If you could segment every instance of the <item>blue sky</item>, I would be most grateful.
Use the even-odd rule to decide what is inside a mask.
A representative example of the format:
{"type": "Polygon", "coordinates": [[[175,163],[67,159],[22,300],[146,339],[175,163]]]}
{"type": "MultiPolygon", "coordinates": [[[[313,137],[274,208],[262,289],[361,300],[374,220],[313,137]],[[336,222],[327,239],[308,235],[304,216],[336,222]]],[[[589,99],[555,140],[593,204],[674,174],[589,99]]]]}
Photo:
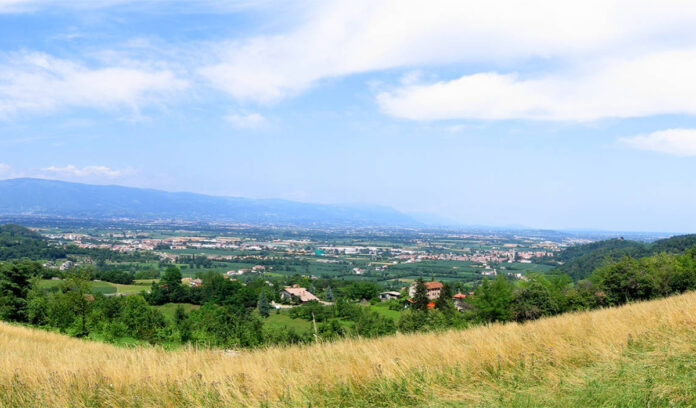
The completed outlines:
{"type": "Polygon", "coordinates": [[[329,2],[130,0],[0,0],[0,178],[36,177],[248,197],[281,198],[310,202],[383,204],[407,212],[426,212],[467,224],[645,231],[696,232],[696,24],[696,5],[686,1],[485,2],[347,1],[329,2]]]}

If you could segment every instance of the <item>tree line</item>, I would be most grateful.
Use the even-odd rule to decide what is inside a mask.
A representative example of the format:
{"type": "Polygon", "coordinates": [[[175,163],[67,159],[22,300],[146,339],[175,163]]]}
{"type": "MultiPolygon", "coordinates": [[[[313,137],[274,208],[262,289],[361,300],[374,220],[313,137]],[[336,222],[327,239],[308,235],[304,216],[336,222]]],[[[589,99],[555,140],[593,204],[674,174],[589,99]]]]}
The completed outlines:
{"type": "Polygon", "coordinates": [[[566,274],[530,275],[527,280],[510,280],[502,276],[483,280],[458,308],[452,302],[453,288],[445,282],[438,299],[430,300],[422,280],[417,281],[414,297],[406,302],[405,295],[388,303],[389,308],[400,311],[398,319],[394,320],[360,304],[359,300],[375,302],[381,286],[369,281],[345,282],[322,280],[314,281],[301,276],[292,277],[282,283],[299,282],[332,305],[312,302],[293,308],[288,312],[291,317],[304,319],[313,323],[312,331],[300,333],[288,328],[275,328],[264,323],[271,312],[270,301],[279,301],[280,282],[270,285],[261,279],[250,280],[243,284],[212,272],[201,275],[202,285],[193,288],[182,284],[181,273],[176,267],[169,267],[158,282],[154,282],[149,293],[127,296],[108,296],[92,293],[89,270],[82,269],[70,270],[54,288],[44,288],[38,283],[43,269],[39,263],[26,260],[0,263],[0,319],[34,325],[78,336],[110,341],[133,339],[154,344],[195,344],[219,347],[256,347],[268,344],[288,344],[351,336],[374,337],[400,332],[439,330],[492,322],[525,321],[576,310],[586,310],[673,295],[696,289],[696,246],[680,254],[662,253],[642,258],[626,257],[597,268],[585,279],[575,282],[566,274]],[[188,303],[201,306],[189,311],[178,305],[173,318],[168,318],[155,306],[169,303],[188,303]]]}

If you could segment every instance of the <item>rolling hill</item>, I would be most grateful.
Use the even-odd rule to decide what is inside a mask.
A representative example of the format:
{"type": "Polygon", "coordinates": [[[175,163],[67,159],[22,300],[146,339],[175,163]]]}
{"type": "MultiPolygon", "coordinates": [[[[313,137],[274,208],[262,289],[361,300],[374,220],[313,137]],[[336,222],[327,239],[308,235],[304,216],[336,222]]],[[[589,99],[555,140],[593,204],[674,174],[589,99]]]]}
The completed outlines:
{"type": "Polygon", "coordinates": [[[626,256],[637,258],[654,255],[662,252],[675,254],[682,253],[696,245],[696,234],[679,235],[649,243],[620,239],[613,239],[594,242],[587,244],[569,247],[558,253],[555,257],[555,261],[559,262],[558,269],[575,280],[580,280],[587,277],[598,267],[610,262],[614,262],[626,256]]]}
{"type": "Polygon", "coordinates": [[[307,346],[277,347],[243,351],[228,351],[188,347],[171,351],[158,347],[119,347],[0,322],[0,407],[72,406],[107,407],[198,407],[207,406],[296,407],[395,407],[410,406],[439,407],[484,406],[488,407],[689,406],[696,404],[696,292],[678,296],[595,311],[573,313],[521,324],[497,324],[430,334],[398,335],[375,339],[350,339],[307,346]]]}
{"type": "Polygon", "coordinates": [[[171,219],[193,221],[209,221],[261,225],[326,226],[382,226],[411,227],[421,225],[412,218],[389,207],[370,205],[334,205],[305,203],[272,199],[252,199],[232,197],[222,197],[182,192],[178,193],[118,186],[92,185],[40,179],[23,178],[0,181],[0,215],[33,215],[101,219],[127,218],[141,220],[171,219]]]}

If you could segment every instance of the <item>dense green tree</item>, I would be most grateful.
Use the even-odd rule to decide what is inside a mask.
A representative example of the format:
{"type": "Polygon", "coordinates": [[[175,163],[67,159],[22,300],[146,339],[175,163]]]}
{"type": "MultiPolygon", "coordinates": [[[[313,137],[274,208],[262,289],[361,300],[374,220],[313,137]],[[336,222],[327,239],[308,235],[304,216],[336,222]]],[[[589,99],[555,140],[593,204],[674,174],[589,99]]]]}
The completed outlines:
{"type": "Polygon", "coordinates": [[[491,283],[487,278],[484,278],[481,285],[476,289],[472,302],[477,307],[479,319],[486,322],[503,321],[510,320],[512,313],[513,295],[511,285],[499,274],[496,279],[491,283]]]}
{"type": "Polygon", "coordinates": [[[151,343],[156,343],[158,339],[158,331],[166,326],[166,322],[162,313],[158,310],[149,306],[143,297],[139,295],[126,296],[123,302],[123,305],[120,316],[120,320],[125,326],[129,334],[135,338],[141,340],[145,340],[151,343]]]}
{"type": "Polygon", "coordinates": [[[257,306],[259,313],[262,317],[268,317],[269,315],[270,306],[267,300],[266,293],[265,289],[264,291],[263,289],[260,293],[257,306]]]}
{"type": "Polygon", "coordinates": [[[535,319],[560,313],[562,311],[562,307],[554,293],[551,283],[542,277],[538,276],[532,276],[529,281],[520,283],[519,287],[515,290],[513,310],[514,318],[518,321],[522,321],[535,319]]]}
{"type": "Polygon", "coordinates": [[[642,265],[639,261],[629,257],[624,257],[616,263],[603,267],[596,271],[594,276],[600,285],[604,290],[609,305],[619,305],[634,300],[642,300],[652,298],[656,293],[656,283],[648,269],[642,265]]]}
{"type": "Polygon", "coordinates": [[[357,282],[354,282],[344,288],[344,295],[350,299],[361,300],[369,300],[377,297],[382,288],[379,285],[373,282],[369,281],[361,281],[357,282]]]}
{"type": "Polygon", "coordinates": [[[453,295],[451,287],[448,283],[444,283],[441,289],[440,294],[438,298],[435,302],[435,308],[446,314],[450,314],[454,312],[453,295]]]}
{"type": "Polygon", "coordinates": [[[78,336],[86,336],[88,332],[86,325],[87,315],[89,311],[90,305],[94,298],[91,292],[91,285],[89,272],[83,269],[67,273],[61,287],[62,295],[71,307],[73,311],[79,319],[80,323],[79,330],[76,334],[78,336]]]}
{"type": "Polygon", "coordinates": [[[330,302],[332,302],[334,299],[332,291],[330,286],[328,286],[325,292],[324,296],[324,300],[330,302]]]}
{"type": "Polygon", "coordinates": [[[412,301],[413,301],[412,307],[414,310],[427,311],[428,309],[428,304],[430,301],[427,295],[427,289],[422,278],[418,278],[416,282],[415,291],[412,301]]]}
{"type": "Polygon", "coordinates": [[[40,274],[41,266],[37,263],[29,261],[16,262],[0,264],[0,319],[14,321],[26,321],[27,296],[30,288],[31,277],[40,274]]]}

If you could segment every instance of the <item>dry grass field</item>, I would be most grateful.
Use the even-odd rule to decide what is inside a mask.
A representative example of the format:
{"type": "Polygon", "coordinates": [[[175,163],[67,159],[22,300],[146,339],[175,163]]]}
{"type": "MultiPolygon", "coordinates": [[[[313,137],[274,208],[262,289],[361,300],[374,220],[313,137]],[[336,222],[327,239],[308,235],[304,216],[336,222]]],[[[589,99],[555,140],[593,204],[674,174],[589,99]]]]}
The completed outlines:
{"type": "Polygon", "coordinates": [[[0,323],[0,407],[158,407],[397,406],[696,406],[696,358],[696,293],[599,311],[568,314],[524,324],[489,325],[461,331],[412,335],[399,335],[377,339],[353,339],[301,347],[272,348],[234,353],[194,348],[167,351],[157,347],[123,348],[0,323]]]}

